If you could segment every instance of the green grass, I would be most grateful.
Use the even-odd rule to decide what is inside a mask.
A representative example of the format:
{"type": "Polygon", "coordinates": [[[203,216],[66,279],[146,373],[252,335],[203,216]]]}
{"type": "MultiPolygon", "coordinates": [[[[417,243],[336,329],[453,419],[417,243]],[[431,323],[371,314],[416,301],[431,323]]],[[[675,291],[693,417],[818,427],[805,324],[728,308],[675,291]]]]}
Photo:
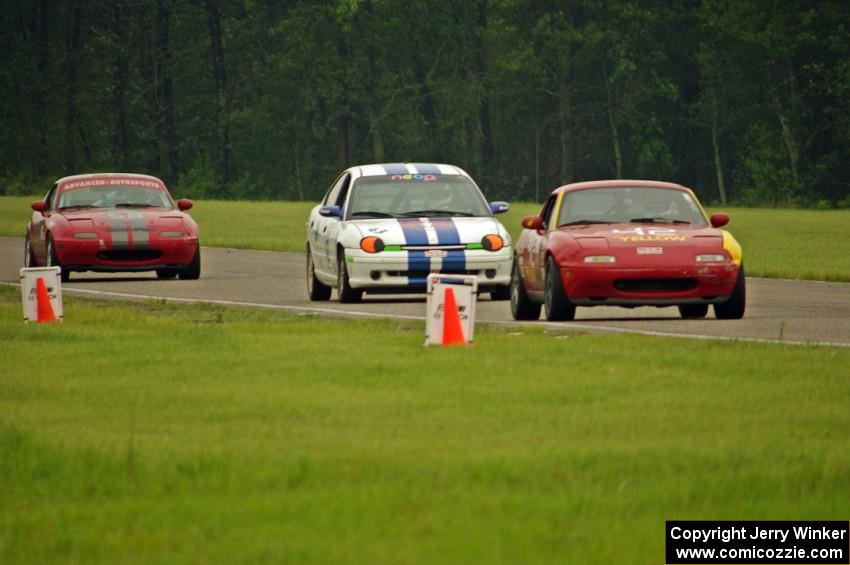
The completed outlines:
{"type": "Polygon", "coordinates": [[[424,348],[422,324],[387,321],[335,321],[273,312],[150,303],[132,305],[65,299],[65,322],[52,325],[22,324],[18,289],[0,288],[0,563],[110,562],[503,563],[662,563],[665,519],[846,519],[850,479],[850,350],[731,342],[670,340],[626,335],[608,336],[479,327],[475,347],[458,349],[424,348]]]}
{"type": "MultiPolygon", "coordinates": [[[[728,228],[743,245],[747,273],[751,276],[841,281],[850,281],[850,254],[846,251],[850,237],[850,210],[823,211],[770,209],[725,208],[732,218],[728,228]]],[[[305,225],[309,211],[316,203],[291,202],[198,201],[191,212],[201,226],[201,239],[204,245],[285,251],[304,251],[305,225]]],[[[23,236],[31,202],[36,197],[0,197],[0,235],[23,236]]],[[[499,218],[515,238],[520,234],[520,218],[539,211],[539,204],[515,203],[509,212],[499,218]]]]}

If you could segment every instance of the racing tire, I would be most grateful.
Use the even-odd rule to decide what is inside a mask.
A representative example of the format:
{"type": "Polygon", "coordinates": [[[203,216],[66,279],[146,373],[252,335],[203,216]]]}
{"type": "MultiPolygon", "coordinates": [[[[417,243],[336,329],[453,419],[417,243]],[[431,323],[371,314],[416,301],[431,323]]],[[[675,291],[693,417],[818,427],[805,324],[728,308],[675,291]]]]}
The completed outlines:
{"type": "Polygon", "coordinates": [[[746,307],[746,286],[744,268],[741,264],[736,283],[731,296],[726,302],[714,305],[714,311],[716,319],[743,319],[746,307]]]}
{"type": "Polygon", "coordinates": [[[24,261],[24,268],[37,267],[37,262],[33,253],[29,236],[28,233],[25,240],[24,261]]]}
{"type": "Polygon", "coordinates": [[[68,282],[70,279],[70,271],[61,265],[58,259],[53,242],[52,238],[49,234],[47,237],[47,241],[46,258],[47,256],[46,266],[56,266],[60,267],[60,278],[61,282],[68,282]]]}
{"type": "Polygon", "coordinates": [[[308,295],[311,301],[325,301],[330,300],[332,288],[324,284],[316,278],[312,254],[308,244],[306,256],[307,255],[306,275],[308,295]]]}
{"type": "Polygon", "coordinates": [[[338,257],[338,283],[337,288],[338,298],[340,303],[359,303],[362,299],[363,290],[355,289],[350,286],[349,277],[347,270],[344,251],[340,250],[338,257]]]}
{"type": "Polygon", "coordinates": [[[511,284],[496,287],[490,291],[490,299],[493,301],[503,301],[511,299],[511,284]]]}
{"type": "Polygon", "coordinates": [[[512,272],[510,288],[511,314],[515,320],[538,320],[540,316],[541,304],[532,301],[529,297],[523,284],[517,263],[515,261],[512,272]]]}
{"type": "Polygon", "coordinates": [[[704,318],[708,312],[708,304],[686,304],[684,305],[679,305],[678,307],[680,315],[683,319],[691,319],[704,318]]]}
{"type": "Polygon", "coordinates": [[[178,275],[181,280],[196,280],[200,278],[201,270],[201,249],[199,243],[192,260],[187,267],[178,271],[178,275]]]}
{"type": "Polygon", "coordinates": [[[166,268],[156,269],[156,275],[158,279],[174,279],[178,274],[178,270],[166,268]]]}
{"type": "Polygon", "coordinates": [[[573,320],[575,316],[576,306],[570,302],[565,293],[559,269],[553,257],[549,256],[547,260],[547,265],[545,277],[544,300],[544,307],[547,321],[566,321],[573,320]]]}

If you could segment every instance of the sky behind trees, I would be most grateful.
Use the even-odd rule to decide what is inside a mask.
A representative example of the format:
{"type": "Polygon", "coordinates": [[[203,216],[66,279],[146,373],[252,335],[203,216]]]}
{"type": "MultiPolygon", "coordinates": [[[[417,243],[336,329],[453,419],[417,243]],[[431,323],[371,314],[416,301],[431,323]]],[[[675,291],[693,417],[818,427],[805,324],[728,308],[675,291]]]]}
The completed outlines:
{"type": "Polygon", "coordinates": [[[5,62],[0,69],[0,192],[41,193],[55,177],[90,171],[129,171],[160,175],[183,197],[317,199],[343,168],[354,164],[391,161],[439,161],[461,165],[474,176],[490,198],[537,199],[565,182],[617,177],[662,179],[690,185],[706,201],[759,205],[850,205],[850,3],[844,1],[662,0],[465,0],[358,0],[296,1],[247,0],[27,0],[5,3],[0,40],[5,62]]]}

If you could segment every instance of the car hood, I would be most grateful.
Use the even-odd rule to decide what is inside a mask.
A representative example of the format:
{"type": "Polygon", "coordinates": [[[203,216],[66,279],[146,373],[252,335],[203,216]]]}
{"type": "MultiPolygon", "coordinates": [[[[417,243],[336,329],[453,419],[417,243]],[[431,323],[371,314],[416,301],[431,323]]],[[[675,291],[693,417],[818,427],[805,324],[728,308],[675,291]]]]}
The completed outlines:
{"type": "Polygon", "coordinates": [[[498,221],[490,217],[433,217],[429,218],[362,219],[350,221],[360,232],[361,237],[374,236],[380,237],[386,245],[450,245],[479,243],[486,234],[497,234],[506,239],[507,233],[498,221]]]}
{"type": "Polygon", "coordinates": [[[632,247],[650,245],[677,246],[722,246],[723,234],[722,230],[707,226],[694,226],[682,224],[671,224],[649,223],[640,224],[632,223],[622,223],[620,224],[595,224],[579,226],[567,226],[559,228],[559,232],[570,235],[583,247],[632,247]]]}
{"type": "Polygon", "coordinates": [[[133,224],[143,224],[148,227],[172,227],[179,228],[183,222],[183,213],[177,210],[171,210],[160,208],[131,208],[115,208],[93,209],[88,208],[72,209],[58,212],[63,216],[75,227],[88,227],[98,229],[132,229],[133,224]]]}

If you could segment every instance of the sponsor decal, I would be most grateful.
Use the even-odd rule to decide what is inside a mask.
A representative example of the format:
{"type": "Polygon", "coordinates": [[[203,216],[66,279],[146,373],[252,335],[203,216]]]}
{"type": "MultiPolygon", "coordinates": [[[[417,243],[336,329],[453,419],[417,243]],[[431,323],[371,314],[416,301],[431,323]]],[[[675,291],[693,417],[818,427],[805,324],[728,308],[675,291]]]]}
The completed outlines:
{"type": "Polygon", "coordinates": [[[411,174],[396,174],[391,176],[391,180],[396,181],[412,181],[429,182],[436,181],[437,177],[432,174],[411,174]]]}
{"type": "Polygon", "coordinates": [[[89,179],[69,182],[62,185],[62,190],[68,191],[83,188],[106,186],[127,186],[149,188],[164,190],[163,186],[159,183],[152,181],[148,181],[140,179],[131,179],[109,178],[107,179],[89,179]]]}
{"type": "Polygon", "coordinates": [[[616,234],[623,234],[616,237],[623,242],[659,242],[663,241],[678,242],[687,240],[685,236],[678,235],[676,230],[672,228],[644,228],[639,226],[628,230],[621,230],[615,229],[611,231],[616,234]]]}
{"type": "Polygon", "coordinates": [[[380,234],[385,233],[389,230],[388,229],[380,227],[373,227],[366,230],[370,233],[380,234]]]}
{"type": "Polygon", "coordinates": [[[637,247],[636,249],[638,255],[658,255],[663,254],[663,247],[637,247]]]}
{"type": "Polygon", "coordinates": [[[430,249],[425,251],[425,256],[431,258],[439,257],[442,258],[448,256],[448,251],[440,249],[430,249]]]}

